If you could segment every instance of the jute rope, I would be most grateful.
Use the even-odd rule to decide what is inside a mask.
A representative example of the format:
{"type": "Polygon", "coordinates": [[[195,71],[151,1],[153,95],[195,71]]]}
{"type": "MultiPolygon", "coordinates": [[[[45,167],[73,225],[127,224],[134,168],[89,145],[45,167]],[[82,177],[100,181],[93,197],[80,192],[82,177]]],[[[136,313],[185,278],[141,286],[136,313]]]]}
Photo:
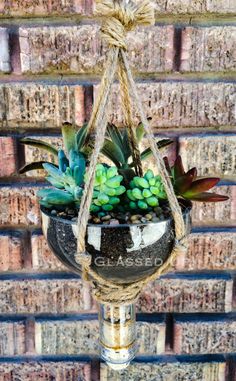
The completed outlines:
{"type": "Polygon", "coordinates": [[[106,68],[101,83],[88,128],[89,131],[95,130],[94,148],[90,160],[85,188],[83,194],[78,219],[78,248],[75,260],[82,266],[84,278],[93,282],[95,298],[105,303],[122,304],[129,303],[137,298],[141,290],[148,282],[157,278],[168,270],[176,256],[181,252],[186,250],[185,226],[181,210],[163,161],[155,142],[155,138],[142,107],[126,55],[127,46],[126,41],[127,32],[133,29],[138,25],[154,25],[154,12],[149,0],[143,0],[141,4],[136,5],[130,1],[126,3],[114,0],[97,0],[97,6],[96,11],[99,16],[105,17],[101,30],[102,36],[110,47],[106,68]],[[171,254],[164,264],[151,275],[142,280],[126,285],[118,285],[99,276],[91,267],[91,256],[86,252],[85,239],[90,206],[92,199],[95,172],[99,154],[104,142],[107,125],[107,111],[110,92],[117,68],[119,77],[121,89],[122,106],[137,174],[142,176],[142,170],[140,154],[132,121],[132,108],[130,96],[130,90],[140,114],[141,119],[152,151],[155,159],[158,171],[161,176],[168,199],[175,224],[175,244],[171,254]]]}

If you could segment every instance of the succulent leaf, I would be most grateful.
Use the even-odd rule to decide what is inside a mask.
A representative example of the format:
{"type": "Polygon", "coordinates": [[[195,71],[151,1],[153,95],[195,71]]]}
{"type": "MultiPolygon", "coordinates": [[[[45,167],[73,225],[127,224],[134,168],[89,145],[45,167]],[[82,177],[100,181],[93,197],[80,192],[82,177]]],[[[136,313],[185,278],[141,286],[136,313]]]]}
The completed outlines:
{"type": "Polygon", "coordinates": [[[194,201],[209,202],[215,202],[226,201],[230,198],[228,196],[220,195],[215,193],[203,192],[198,194],[197,194],[193,196],[189,197],[184,194],[182,195],[183,197],[194,201]]]}
{"type": "Polygon", "coordinates": [[[59,150],[58,155],[58,159],[59,167],[60,171],[65,172],[67,167],[69,166],[69,162],[63,150],[59,150]]]}
{"type": "Polygon", "coordinates": [[[57,158],[58,152],[57,148],[50,144],[46,142],[36,139],[26,138],[22,138],[24,139],[20,139],[20,143],[27,145],[34,146],[32,147],[37,147],[37,148],[45,150],[52,154],[57,158]]]}
{"type": "Polygon", "coordinates": [[[62,127],[62,132],[63,140],[66,152],[67,152],[68,155],[71,150],[76,150],[76,131],[74,127],[69,123],[64,123],[62,127]]]}
{"type": "Polygon", "coordinates": [[[193,196],[202,192],[208,191],[210,189],[216,185],[220,180],[220,178],[205,178],[203,179],[195,180],[191,185],[186,193],[193,196]]]}
{"type": "Polygon", "coordinates": [[[18,171],[20,172],[18,173],[23,174],[32,170],[35,170],[44,169],[43,164],[47,163],[50,164],[51,164],[51,163],[44,161],[38,161],[40,162],[35,162],[28,164],[27,164],[18,171]]]}
{"type": "Polygon", "coordinates": [[[76,134],[76,139],[77,151],[82,152],[83,148],[87,135],[87,124],[84,125],[84,126],[80,128],[76,134]]]}

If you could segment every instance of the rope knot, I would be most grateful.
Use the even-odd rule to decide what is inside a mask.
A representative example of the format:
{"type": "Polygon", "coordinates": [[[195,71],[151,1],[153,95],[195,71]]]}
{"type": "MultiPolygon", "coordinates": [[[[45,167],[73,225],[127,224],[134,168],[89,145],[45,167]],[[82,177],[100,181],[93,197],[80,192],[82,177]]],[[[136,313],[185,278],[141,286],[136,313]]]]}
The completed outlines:
{"type": "Polygon", "coordinates": [[[102,36],[107,43],[111,46],[127,50],[127,46],[126,39],[127,32],[133,29],[138,25],[152,25],[155,23],[154,12],[153,6],[151,5],[149,0],[143,0],[142,3],[135,4],[131,1],[105,0],[96,0],[96,13],[98,16],[105,17],[101,30],[102,36]]]}

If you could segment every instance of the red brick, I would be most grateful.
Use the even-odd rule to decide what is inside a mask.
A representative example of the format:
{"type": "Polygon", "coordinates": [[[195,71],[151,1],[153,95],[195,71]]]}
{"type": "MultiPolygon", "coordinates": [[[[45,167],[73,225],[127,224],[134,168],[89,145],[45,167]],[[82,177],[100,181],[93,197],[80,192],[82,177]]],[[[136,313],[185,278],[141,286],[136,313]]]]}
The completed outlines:
{"type": "Polygon", "coordinates": [[[157,13],[157,18],[159,14],[188,14],[195,15],[193,14],[217,13],[228,14],[236,12],[236,5],[234,0],[222,1],[224,0],[194,0],[196,1],[188,0],[155,0],[156,9],[157,13]]]}
{"type": "MultiPolygon", "coordinates": [[[[9,73],[11,70],[10,58],[9,47],[9,35],[8,30],[9,29],[0,27],[0,72],[9,73]]],[[[1,7],[1,3],[0,5],[1,7]]]]}
{"type": "Polygon", "coordinates": [[[23,269],[24,265],[24,252],[26,249],[26,245],[25,238],[24,234],[11,232],[7,233],[2,232],[0,235],[0,271],[15,271],[23,269]]]}
{"type": "MultiPolygon", "coordinates": [[[[99,353],[99,328],[97,320],[85,321],[60,321],[62,320],[54,321],[44,320],[36,323],[35,338],[36,336],[36,351],[38,355],[71,354],[85,354],[93,355],[99,353]]],[[[152,355],[164,353],[165,348],[165,323],[137,322],[137,334],[139,350],[139,354],[154,354],[152,355]]]]}
{"type": "Polygon", "coordinates": [[[198,176],[207,176],[218,177],[231,180],[236,179],[236,135],[224,135],[220,135],[200,136],[199,135],[185,136],[181,136],[179,139],[179,153],[181,156],[186,170],[195,167],[198,169],[198,176]]]}
{"type": "Polygon", "coordinates": [[[0,367],[0,381],[34,381],[38,380],[43,381],[53,380],[58,381],[91,381],[91,368],[89,363],[83,362],[73,362],[69,361],[61,362],[37,362],[32,360],[29,362],[1,362],[0,367]]]}
{"type": "Polygon", "coordinates": [[[196,72],[207,72],[236,71],[236,57],[235,53],[236,35],[236,27],[232,26],[213,26],[211,27],[186,27],[182,33],[182,42],[181,63],[180,70],[187,72],[193,71],[196,72]]]}
{"type": "Polygon", "coordinates": [[[91,6],[92,0],[86,0],[86,2],[81,0],[58,0],[50,1],[44,0],[35,2],[34,0],[18,0],[17,2],[13,0],[8,1],[0,0],[0,16],[12,16],[16,17],[21,16],[43,16],[45,17],[55,15],[71,15],[75,14],[79,15],[83,15],[91,12],[92,7],[91,6]]]}
{"type": "Polygon", "coordinates": [[[1,187],[0,198],[0,224],[8,226],[11,225],[39,225],[41,220],[40,215],[38,200],[36,194],[40,188],[35,186],[32,184],[27,186],[12,187],[6,186],[1,187]]]}
{"type": "Polygon", "coordinates": [[[181,271],[211,270],[235,270],[236,266],[236,232],[232,232],[212,233],[208,232],[206,233],[194,233],[189,236],[189,247],[188,251],[185,255],[181,255],[177,257],[176,264],[176,270],[181,271]]]}
{"type": "Polygon", "coordinates": [[[16,160],[17,160],[16,156],[15,141],[12,137],[0,137],[0,160],[1,164],[0,169],[0,176],[9,176],[13,175],[16,171],[17,169],[17,165],[16,160]]]}
{"type": "MultiPolygon", "coordinates": [[[[25,326],[24,322],[23,322],[17,321],[19,322],[0,322],[0,355],[2,356],[6,356],[21,355],[25,354],[25,326]]],[[[1,375],[0,378],[1,380],[1,375]]]]}
{"type": "Polygon", "coordinates": [[[208,225],[217,226],[234,226],[236,222],[236,186],[220,186],[216,187],[211,190],[212,192],[216,192],[220,194],[229,196],[229,200],[224,202],[212,203],[195,202],[192,211],[192,215],[193,225],[198,226],[210,226],[208,225]]]}
{"type": "MultiPolygon", "coordinates": [[[[151,125],[153,128],[168,127],[176,128],[193,127],[235,126],[236,121],[234,109],[236,97],[236,88],[235,84],[220,82],[216,83],[194,82],[180,82],[172,82],[158,83],[148,82],[138,84],[138,92],[144,108],[147,117],[152,118],[151,125]]],[[[120,90],[118,85],[114,85],[111,96],[111,111],[109,115],[109,120],[115,124],[124,125],[120,100],[120,90]]],[[[140,120],[138,111],[134,108],[134,120],[137,124],[140,120]]],[[[95,97],[97,93],[98,86],[95,86],[95,97]]]]}
{"type": "Polygon", "coordinates": [[[56,257],[49,248],[47,243],[46,240],[43,235],[35,233],[35,235],[33,232],[31,241],[32,251],[32,266],[33,270],[42,271],[62,271],[60,270],[66,271],[67,269],[56,257]]]}
{"type": "Polygon", "coordinates": [[[84,291],[86,287],[80,280],[74,279],[70,280],[66,279],[42,279],[34,280],[4,280],[0,281],[0,287],[1,291],[0,298],[0,314],[23,314],[34,313],[32,314],[48,313],[52,314],[59,313],[79,313],[89,308],[89,301],[83,301],[84,291]]]}
{"type": "Polygon", "coordinates": [[[151,313],[158,312],[166,312],[189,313],[198,312],[196,313],[207,312],[230,312],[232,309],[232,297],[233,285],[232,280],[218,279],[198,279],[176,278],[171,279],[165,278],[148,284],[148,285],[142,292],[137,305],[138,311],[151,313]]]}
{"type": "MultiPolygon", "coordinates": [[[[71,26],[21,27],[19,31],[21,54],[21,65],[23,73],[28,72],[39,73],[43,72],[84,73],[101,73],[104,69],[104,65],[108,49],[101,41],[100,28],[97,24],[91,25],[71,26]]],[[[174,26],[153,26],[155,27],[142,28],[130,33],[127,38],[128,42],[128,49],[131,66],[138,72],[150,73],[168,71],[172,70],[173,66],[174,50],[173,46],[174,30],[174,26]]]]}
{"type": "Polygon", "coordinates": [[[181,319],[175,322],[174,331],[174,352],[177,354],[191,354],[189,355],[198,354],[230,353],[235,351],[235,338],[236,322],[227,320],[217,321],[181,321],[181,319]]]}
{"type": "Polygon", "coordinates": [[[142,362],[133,363],[126,369],[121,372],[114,371],[105,364],[101,364],[101,374],[100,381],[124,381],[128,380],[143,381],[153,380],[158,381],[166,380],[191,381],[225,381],[225,374],[226,364],[223,362],[193,362],[170,362],[165,361],[164,363],[153,362],[141,363],[142,362]]]}
{"type": "Polygon", "coordinates": [[[70,122],[78,125],[82,125],[85,117],[84,110],[84,90],[82,86],[78,85],[74,86],[64,85],[49,85],[41,83],[31,83],[27,82],[22,83],[3,84],[0,85],[0,127],[10,127],[15,128],[21,126],[25,127],[56,128],[61,127],[63,122],[70,122]]]}

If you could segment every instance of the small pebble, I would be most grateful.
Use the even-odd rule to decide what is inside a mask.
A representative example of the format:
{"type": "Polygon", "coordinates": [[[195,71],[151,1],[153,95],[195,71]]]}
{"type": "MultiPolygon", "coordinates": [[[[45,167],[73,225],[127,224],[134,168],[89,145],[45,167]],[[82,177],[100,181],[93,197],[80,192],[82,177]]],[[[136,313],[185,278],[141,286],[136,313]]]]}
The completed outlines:
{"type": "Polygon", "coordinates": [[[56,210],[52,210],[51,213],[51,215],[56,216],[57,215],[57,211],[56,210]]]}
{"type": "Polygon", "coordinates": [[[101,220],[99,218],[95,217],[94,216],[93,221],[96,225],[97,224],[101,223],[101,220]]]}
{"type": "Polygon", "coordinates": [[[112,218],[111,217],[110,215],[105,215],[107,216],[104,216],[100,219],[103,221],[108,221],[112,218]]]}
{"type": "Polygon", "coordinates": [[[139,219],[139,215],[132,215],[130,218],[130,219],[132,222],[139,219]]]}
{"type": "Polygon", "coordinates": [[[150,221],[151,220],[153,216],[150,214],[146,214],[145,216],[146,220],[150,221]]]}
{"type": "Polygon", "coordinates": [[[158,207],[154,208],[155,213],[159,216],[161,214],[162,214],[163,211],[161,207],[158,207]]]}
{"type": "Polygon", "coordinates": [[[131,222],[134,224],[140,224],[140,220],[132,220],[131,222]]]}
{"type": "Polygon", "coordinates": [[[146,223],[147,221],[148,220],[144,217],[141,217],[140,221],[143,223],[146,223]]]}
{"type": "Polygon", "coordinates": [[[111,219],[110,221],[110,225],[119,225],[120,224],[118,219],[111,219]]]}
{"type": "Polygon", "coordinates": [[[159,217],[159,218],[161,221],[165,220],[165,217],[162,213],[159,217]]]}
{"type": "Polygon", "coordinates": [[[160,219],[157,217],[153,217],[152,220],[152,222],[160,222],[160,219]]]}
{"type": "Polygon", "coordinates": [[[77,217],[73,217],[71,220],[71,221],[76,222],[77,222],[77,217]]]}
{"type": "Polygon", "coordinates": [[[75,213],[76,212],[72,209],[70,209],[66,212],[70,215],[74,215],[75,213]]]}

